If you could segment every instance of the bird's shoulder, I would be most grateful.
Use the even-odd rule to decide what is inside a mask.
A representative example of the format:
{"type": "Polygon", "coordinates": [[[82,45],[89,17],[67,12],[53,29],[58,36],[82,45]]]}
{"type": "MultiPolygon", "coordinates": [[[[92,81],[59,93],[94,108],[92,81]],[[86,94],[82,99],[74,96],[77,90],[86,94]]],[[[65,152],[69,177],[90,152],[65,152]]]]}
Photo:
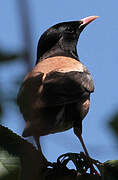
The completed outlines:
{"type": "Polygon", "coordinates": [[[90,74],[86,67],[81,63],[81,62],[69,57],[57,56],[58,57],[54,57],[48,58],[38,63],[33,69],[25,78],[20,90],[18,98],[21,105],[23,97],[27,98],[28,99],[34,98],[34,96],[38,94],[43,102],[47,102],[45,104],[51,105],[55,104],[56,105],[62,104],[70,102],[75,101],[83,95],[86,91],[90,93],[94,91],[94,84],[90,74]],[[52,96],[53,98],[54,96],[53,101],[52,100],[52,96]]]}
{"type": "Polygon", "coordinates": [[[77,61],[77,60],[70,57],[62,56],[54,56],[56,57],[52,57],[45,59],[37,64],[34,68],[32,72],[33,74],[39,72],[41,72],[47,74],[51,72],[51,71],[66,72],[73,71],[77,71],[82,72],[87,70],[83,64],[79,61],[77,61]]]}
{"type": "Polygon", "coordinates": [[[48,84],[57,84],[61,82],[64,82],[64,84],[68,84],[69,82],[68,80],[70,79],[70,82],[76,82],[78,85],[82,86],[87,90],[91,92],[95,91],[94,90],[94,83],[92,79],[91,75],[87,68],[78,60],[78,61],[75,59],[70,57],[62,56],[58,56],[54,57],[48,58],[44,60],[37,64],[33,70],[33,74],[38,74],[36,73],[40,72],[44,73],[43,77],[43,81],[45,85],[48,84]]]}

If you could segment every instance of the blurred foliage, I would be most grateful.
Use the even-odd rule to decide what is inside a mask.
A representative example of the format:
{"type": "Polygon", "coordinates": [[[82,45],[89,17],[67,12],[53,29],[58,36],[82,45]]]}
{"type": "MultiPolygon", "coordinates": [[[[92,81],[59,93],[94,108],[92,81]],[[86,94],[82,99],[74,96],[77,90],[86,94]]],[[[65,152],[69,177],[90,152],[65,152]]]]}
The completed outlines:
{"type": "Polygon", "coordinates": [[[6,128],[0,126],[0,180],[16,180],[20,179],[20,173],[21,169],[20,160],[18,156],[18,152],[16,146],[17,143],[20,142],[20,141],[17,135],[16,135],[6,128]]]}
{"type": "Polygon", "coordinates": [[[113,115],[112,119],[109,124],[112,130],[115,134],[117,139],[117,143],[118,141],[118,112],[116,112],[114,116],[113,115]]]}
{"type": "Polygon", "coordinates": [[[44,162],[44,160],[41,161],[39,151],[36,150],[33,146],[33,145],[26,141],[16,134],[7,128],[0,125],[0,180],[18,180],[16,179],[23,180],[39,180],[39,178],[37,179],[35,178],[39,177],[40,170],[41,166],[44,162]]]}
{"type": "MultiPolygon", "coordinates": [[[[6,63],[9,62],[13,62],[15,60],[20,60],[18,59],[22,60],[26,58],[26,54],[27,53],[23,52],[18,51],[20,52],[13,52],[15,53],[11,52],[13,53],[0,49],[0,67],[4,62],[6,65],[7,68],[7,64],[6,63]]],[[[16,93],[15,91],[11,93],[9,91],[7,95],[5,94],[4,96],[4,88],[3,86],[2,88],[0,84],[0,122],[1,121],[3,113],[3,105],[5,102],[9,102],[8,101],[12,103],[16,103],[16,93]]],[[[18,82],[17,84],[15,83],[14,82],[14,86],[19,85],[21,81],[19,80],[21,79],[16,79],[17,83],[18,82]]],[[[16,91],[16,88],[12,88],[15,89],[16,91]]]]}
{"type": "Polygon", "coordinates": [[[18,180],[20,176],[20,170],[21,172],[20,167],[20,162],[19,158],[10,154],[6,151],[2,149],[0,149],[0,180],[10,180],[10,179],[14,180],[18,180]]]}
{"type": "Polygon", "coordinates": [[[2,63],[15,60],[21,58],[21,59],[24,58],[26,54],[23,52],[19,52],[11,53],[4,50],[0,50],[0,63],[2,63]]]}
{"type": "Polygon", "coordinates": [[[104,164],[103,172],[103,176],[105,180],[118,180],[118,160],[108,160],[110,161],[106,161],[104,164]]]}
{"type": "Polygon", "coordinates": [[[0,104],[0,117],[2,114],[2,106],[0,104]]]}

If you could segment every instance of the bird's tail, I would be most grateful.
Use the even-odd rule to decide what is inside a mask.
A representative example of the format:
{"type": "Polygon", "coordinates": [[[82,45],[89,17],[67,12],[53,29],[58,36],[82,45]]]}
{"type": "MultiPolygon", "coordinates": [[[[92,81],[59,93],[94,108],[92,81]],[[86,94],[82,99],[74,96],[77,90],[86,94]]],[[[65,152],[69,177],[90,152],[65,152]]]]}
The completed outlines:
{"type": "Polygon", "coordinates": [[[33,136],[34,139],[36,143],[38,149],[37,153],[38,151],[38,156],[40,163],[42,167],[43,169],[43,167],[47,167],[49,163],[43,154],[41,148],[40,141],[40,137],[35,135],[33,135],[32,126],[31,128],[31,123],[28,121],[26,121],[26,125],[22,134],[23,137],[33,136]]]}

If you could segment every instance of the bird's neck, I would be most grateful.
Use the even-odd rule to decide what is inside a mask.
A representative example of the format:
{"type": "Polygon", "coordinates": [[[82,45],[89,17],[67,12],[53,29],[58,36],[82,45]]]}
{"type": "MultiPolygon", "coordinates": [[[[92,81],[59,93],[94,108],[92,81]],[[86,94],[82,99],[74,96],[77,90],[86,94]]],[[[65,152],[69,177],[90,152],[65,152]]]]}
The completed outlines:
{"type": "Polygon", "coordinates": [[[65,50],[59,47],[60,46],[56,46],[54,47],[50,50],[44,53],[43,56],[38,59],[37,58],[36,64],[41,61],[48,58],[56,56],[64,56],[73,58],[77,60],[79,60],[78,55],[76,50],[65,50]]]}

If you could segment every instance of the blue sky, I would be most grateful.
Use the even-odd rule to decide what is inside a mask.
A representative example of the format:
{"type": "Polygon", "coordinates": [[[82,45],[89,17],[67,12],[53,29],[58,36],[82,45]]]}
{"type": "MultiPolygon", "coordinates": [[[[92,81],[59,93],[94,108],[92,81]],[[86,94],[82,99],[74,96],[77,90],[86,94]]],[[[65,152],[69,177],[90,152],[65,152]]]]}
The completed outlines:
{"type": "MultiPolygon", "coordinates": [[[[41,1],[37,0],[27,0],[30,11],[31,25],[30,23],[33,48],[32,49],[33,53],[32,64],[35,64],[37,43],[40,36],[45,30],[54,24],[64,21],[78,20],[89,15],[96,15],[100,16],[97,20],[93,22],[85,28],[80,37],[78,45],[78,52],[80,59],[87,67],[90,71],[93,77],[95,84],[95,91],[91,98],[91,105],[90,110],[83,122],[83,136],[87,147],[92,157],[104,161],[110,159],[117,159],[118,148],[113,135],[108,126],[108,122],[113,114],[118,108],[118,62],[118,48],[117,44],[118,40],[118,1],[108,0],[99,1],[95,0],[88,1],[70,0],[53,0],[49,1],[45,0],[41,1]]],[[[0,20],[1,24],[0,33],[0,48],[7,49],[12,52],[23,49],[25,44],[22,37],[22,31],[19,14],[18,0],[1,0],[0,13],[0,20]]],[[[48,159],[54,161],[60,154],[68,152],[78,152],[82,151],[80,143],[73,133],[72,129],[63,133],[42,137],[41,139],[43,150],[48,159]]],[[[1,85],[6,88],[6,94],[8,88],[11,88],[15,79],[25,73],[26,69],[25,65],[20,61],[18,62],[10,63],[7,67],[7,74],[5,69],[6,65],[1,66],[1,85]],[[4,83],[6,79],[7,83],[4,83]]],[[[22,133],[24,122],[17,108],[10,105],[10,107],[4,111],[4,124],[20,135],[22,133]]],[[[18,90],[19,89],[15,89],[16,95],[18,90]]]]}

